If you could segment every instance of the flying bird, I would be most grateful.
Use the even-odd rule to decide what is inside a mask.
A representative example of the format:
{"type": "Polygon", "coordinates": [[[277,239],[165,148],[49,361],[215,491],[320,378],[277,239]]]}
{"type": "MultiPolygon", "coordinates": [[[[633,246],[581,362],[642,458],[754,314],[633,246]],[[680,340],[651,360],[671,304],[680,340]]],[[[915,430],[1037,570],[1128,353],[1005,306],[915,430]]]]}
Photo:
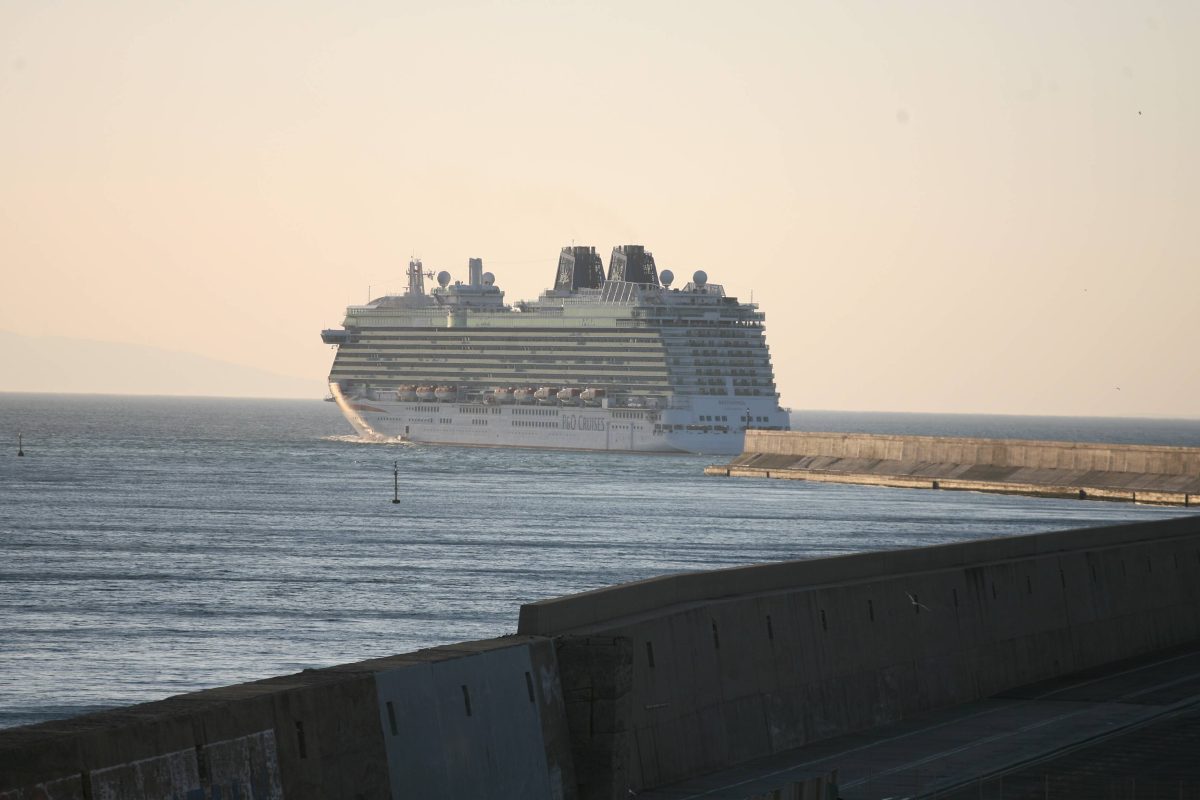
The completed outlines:
{"type": "Polygon", "coordinates": [[[919,610],[922,609],[929,611],[930,609],[926,606],[918,601],[917,597],[911,593],[906,593],[912,605],[919,610]]]}

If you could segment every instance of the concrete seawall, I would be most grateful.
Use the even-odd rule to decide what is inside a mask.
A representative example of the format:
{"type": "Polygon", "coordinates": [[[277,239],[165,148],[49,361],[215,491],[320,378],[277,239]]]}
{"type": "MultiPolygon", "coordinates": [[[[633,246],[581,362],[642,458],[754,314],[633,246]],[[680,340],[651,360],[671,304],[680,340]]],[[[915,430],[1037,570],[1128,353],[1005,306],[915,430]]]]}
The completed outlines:
{"type": "MultiPolygon", "coordinates": [[[[667,576],[521,606],[518,635],[442,647],[173,697],[152,703],[0,732],[0,800],[99,800],[103,798],[463,798],[619,798],[815,742],[982,698],[1016,686],[1200,640],[1200,516],[1178,519],[667,576]]],[[[833,774],[826,771],[789,784],[792,796],[823,797],[833,774]]]]}
{"type": "MultiPolygon", "coordinates": [[[[616,698],[592,701],[591,709],[614,733],[588,734],[571,725],[577,753],[594,742],[596,759],[610,753],[615,783],[640,791],[846,733],[865,730],[927,710],[965,703],[1009,688],[1200,638],[1200,517],[1177,520],[988,540],[959,544],[670,576],[522,606],[520,633],[548,636],[568,635],[628,642],[628,681],[612,689],[616,698]]],[[[585,717],[568,689],[568,720],[585,717]]]]}
{"type": "Polygon", "coordinates": [[[854,483],[910,488],[979,491],[1190,506],[1200,504],[1200,448],[964,438],[862,434],[748,431],[743,453],[727,464],[708,467],[705,474],[730,477],[760,477],[854,483]]]}
{"type": "Polygon", "coordinates": [[[483,797],[574,798],[575,786],[553,642],[535,637],[511,637],[481,642],[466,643],[188,694],[124,709],[0,731],[0,800],[99,800],[103,798],[173,798],[195,800],[214,798],[318,798],[483,797]]]}

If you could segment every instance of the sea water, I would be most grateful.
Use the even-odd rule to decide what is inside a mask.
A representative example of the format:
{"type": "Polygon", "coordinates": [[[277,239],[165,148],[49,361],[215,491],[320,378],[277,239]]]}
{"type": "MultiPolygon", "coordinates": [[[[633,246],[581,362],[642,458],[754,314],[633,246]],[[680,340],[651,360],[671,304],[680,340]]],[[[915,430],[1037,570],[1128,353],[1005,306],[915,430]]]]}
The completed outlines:
{"type": "MultiPolygon", "coordinates": [[[[332,403],[297,401],[0,394],[0,616],[0,727],[24,724],[300,670],[514,632],[521,603],[672,572],[897,548],[1064,528],[1178,516],[1185,510],[1120,504],[797,482],[705,478],[702,467],[727,458],[370,444],[357,440],[332,403]],[[393,464],[398,468],[400,504],[393,504],[393,464]],[[26,457],[16,458],[17,433],[22,432],[26,457]]],[[[1200,446],[1200,422],[804,412],[794,419],[799,429],[1061,439],[1200,446]]]]}

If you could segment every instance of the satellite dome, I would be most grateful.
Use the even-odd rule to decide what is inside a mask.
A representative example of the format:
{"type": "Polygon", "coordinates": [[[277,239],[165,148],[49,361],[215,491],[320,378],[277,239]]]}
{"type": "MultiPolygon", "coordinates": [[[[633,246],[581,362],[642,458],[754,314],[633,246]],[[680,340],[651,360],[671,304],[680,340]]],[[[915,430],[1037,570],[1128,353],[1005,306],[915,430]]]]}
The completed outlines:
{"type": "Polygon", "coordinates": [[[673,272],[668,269],[663,269],[659,275],[662,286],[669,288],[674,278],[673,272]]]}
{"type": "Polygon", "coordinates": [[[485,286],[489,286],[493,285],[495,281],[495,277],[493,273],[489,272],[484,272],[482,276],[482,281],[485,286]]]}
{"type": "Polygon", "coordinates": [[[448,271],[442,270],[437,275],[437,280],[439,285],[444,288],[448,285],[451,279],[451,275],[448,271]]]}
{"type": "Polygon", "coordinates": [[[693,282],[695,286],[702,287],[706,285],[708,276],[704,270],[697,270],[693,276],[693,282]]]}

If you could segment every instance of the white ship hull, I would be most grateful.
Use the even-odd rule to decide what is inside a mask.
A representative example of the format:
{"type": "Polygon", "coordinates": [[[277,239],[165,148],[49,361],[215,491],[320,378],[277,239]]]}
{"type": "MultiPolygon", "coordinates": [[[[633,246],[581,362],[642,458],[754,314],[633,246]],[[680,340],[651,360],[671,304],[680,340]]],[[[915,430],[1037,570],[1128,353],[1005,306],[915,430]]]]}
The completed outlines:
{"type": "Polygon", "coordinates": [[[703,408],[653,410],[567,406],[533,406],[391,401],[343,397],[335,383],[330,389],[347,419],[362,437],[439,444],[603,451],[715,454],[736,454],[742,451],[745,423],[736,420],[739,411],[747,413],[745,403],[729,404],[730,408],[722,408],[720,399],[707,400],[703,408]],[[734,421],[715,424],[697,422],[702,418],[724,417],[734,421]]]}

